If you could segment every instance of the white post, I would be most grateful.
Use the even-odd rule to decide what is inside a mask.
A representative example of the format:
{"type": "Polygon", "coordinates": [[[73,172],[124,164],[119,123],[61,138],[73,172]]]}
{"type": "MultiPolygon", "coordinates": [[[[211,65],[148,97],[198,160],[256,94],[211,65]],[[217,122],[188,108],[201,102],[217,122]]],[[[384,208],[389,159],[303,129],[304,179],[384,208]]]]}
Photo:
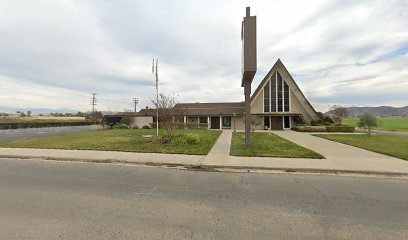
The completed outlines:
{"type": "Polygon", "coordinates": [[[222,129],[222,116],[220,116],[220,129],[222,129]]]}
{"type": "Polygon", "coordinates": [[[208,115],[207,120],[207,128],[210,129],[210,118],[208,115]]]}
{"type": "Polygon", "coordinates": [[[187,122],[187,118],[188,117],[184,116],[184,124],[183,129],[186,129],[187,125],[186,126],[187,122]]]}

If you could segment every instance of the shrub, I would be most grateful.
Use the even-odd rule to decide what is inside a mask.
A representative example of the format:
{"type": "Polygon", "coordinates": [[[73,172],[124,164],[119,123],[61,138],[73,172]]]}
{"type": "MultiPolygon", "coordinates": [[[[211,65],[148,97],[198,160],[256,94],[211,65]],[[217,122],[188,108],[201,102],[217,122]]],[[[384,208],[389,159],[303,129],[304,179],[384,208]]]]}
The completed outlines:
{"type": "Polygon", "coordinates": [[[173,140],[169,137],[163,137],[160,139],[160,143],[163,144],[167,144],[171,142],[173,140]]]}
{"type": "Polygon", "coordinates": [[[178,137],[177,137],[173,139],[173,143],[177,145],[183,145],[187,144],[186,139],[180,136],[178,137]]]}
{"type": "Polygon", "coordinates": [[[189,144],[198,144],[200,142],[200,138],[198,136],[189,134],[187,135],[185,135],[186,143],[189,144]]]}
{"type": "Polygon", "coordinates": [[[325,126],[330,125],[330,122],[324,121],[326,120],[319,119],[317,120],[312,120],[311,122],[311,126],[325,126]]]}
{"type": "Polygon", "coordinates": [[[318,121],[316,120],[312,120],[311,122],[311,126],[318,126],[318,121]]]}
{"type": "Polygon", "coordinates": [[[128,126],[124,124],[116,124],[112,126],[112,129],[128,129],[128,126]]]}
{"type": "Polygon", "coordinates": [[[173,139],[173,143],[179,145],[184,145],[188,144],[191,145],[198,144],[200,142],[200,138],[199,137],[195,135],[188,134],[186,135],[182,135],[177,137],[173,139]]]}
{"type": "Polygon", "coordinates": [[[144,129],[152,129],[149,127],[151,126],[145,125],[141,128],[144,129]]]}
{"type": "Polygon", "coordinates": [[[334,125],[336,126],[326,126],[327,133],[328,132],[354,132],[355,129],[354,126],[348,126],[344,125],[340,126],[334,125]]]}
{"type": "Polygon", "coordinates": [[[299,116],[295,116],[293,119],[293,121],[297,124],[295,125],[305,124],[304,120],[299,116]]]}

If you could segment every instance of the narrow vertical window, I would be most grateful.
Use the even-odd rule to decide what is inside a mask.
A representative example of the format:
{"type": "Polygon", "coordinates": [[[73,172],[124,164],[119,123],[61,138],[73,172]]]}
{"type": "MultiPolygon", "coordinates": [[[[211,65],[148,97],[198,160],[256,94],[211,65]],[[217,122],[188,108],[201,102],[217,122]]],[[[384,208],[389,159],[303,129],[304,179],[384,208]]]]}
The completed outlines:
{"type": "Polygon", "coordinates": [[[272,74],[271,83],[271,112],[276,112],[276,72],[274,72],[273,76],[272,74]]]}
{"type": "Polygon", "coordinates": [[[289,112],[289,93],[290,95],[289,91],[289,87],[288,84],[284,81],[284,112],[289,112]]]}
{"type": "Polygon", "coordinates": [[[282,112],[283,110],[283,99],[282,82],[282,78],[278,71],[277,76],[277,103],[278,101],[277,108],[277,112],[282,112]]]}
{"type": "Polygon", "coordinates": [[[264,112],[270,112],[270,98],[269,89],[270,91],[269,80],[266,85],[264,87],[264,112]]]}

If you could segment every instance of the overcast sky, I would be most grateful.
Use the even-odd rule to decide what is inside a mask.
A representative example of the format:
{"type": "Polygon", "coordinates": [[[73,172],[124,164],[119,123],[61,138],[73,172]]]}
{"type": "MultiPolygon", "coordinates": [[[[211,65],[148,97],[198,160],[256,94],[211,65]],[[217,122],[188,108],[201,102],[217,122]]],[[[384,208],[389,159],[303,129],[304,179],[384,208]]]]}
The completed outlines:
{"type": "Polygon", "coordinates": [[[98,110],[121,111],[132,108],[132,97],[139,97],[139,107],[150,105],[156,91],[151,70],[152,58],[159,58],[160,92],[178,95],[181,102],[195,102],[243,101],[243,89],[240,84],[240,59],[241,52],[240,29],[246,6],[250,5],[252,14],[257,16],[258,46],[258,71],[252,86],[254,90],[277,59],[281,59],[316,110],[325,111],[329,104],[344,104],[350,106],[408,105],[408,0],[357,1],[353,0],[319,1],[289,0],[285,1],[259,0],[246,1],[228,0],[180,0],[176,1],[160,0],[143,1],[127,0],[0,0],[0,111],[5,110],[38,108],[55,110],[89,110],[90,93],[98,93],[98,110]]]}

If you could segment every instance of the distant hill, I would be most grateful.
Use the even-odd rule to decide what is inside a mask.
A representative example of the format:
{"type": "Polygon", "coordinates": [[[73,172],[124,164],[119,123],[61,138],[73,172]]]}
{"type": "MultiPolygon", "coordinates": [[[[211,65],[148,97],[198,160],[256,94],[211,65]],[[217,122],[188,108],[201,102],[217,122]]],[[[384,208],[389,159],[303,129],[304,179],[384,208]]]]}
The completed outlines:
{"type": "MultiPolygon", "coordinates": [[[[384,106],[381,106],[377,107],[349,107],[347,108],[351,116],[355,117],[356,116],[362,115],[363,113],[367,112],[379,117],[400,116],[408,116],[408,106],[397,108],[398,107],[384,106]]],[[[331,111],[324,113],[329,115],[331,111]]]]}

